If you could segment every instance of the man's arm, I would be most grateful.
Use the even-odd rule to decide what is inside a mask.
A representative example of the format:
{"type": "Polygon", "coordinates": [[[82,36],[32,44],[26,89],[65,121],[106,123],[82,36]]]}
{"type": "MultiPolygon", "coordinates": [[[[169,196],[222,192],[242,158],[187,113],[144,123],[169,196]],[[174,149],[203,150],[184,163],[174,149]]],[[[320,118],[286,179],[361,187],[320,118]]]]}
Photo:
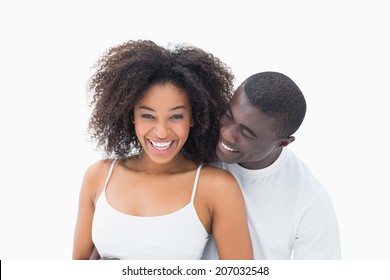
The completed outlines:
{"type": "Polygon", "coordinates": [[[303,215],[299,225],[294,246],[293,259],[307,259],[318,260],[341,259],[341,248],[338,224],[333,206],[328,194],[324,191],[310,204],[303,215]]]}

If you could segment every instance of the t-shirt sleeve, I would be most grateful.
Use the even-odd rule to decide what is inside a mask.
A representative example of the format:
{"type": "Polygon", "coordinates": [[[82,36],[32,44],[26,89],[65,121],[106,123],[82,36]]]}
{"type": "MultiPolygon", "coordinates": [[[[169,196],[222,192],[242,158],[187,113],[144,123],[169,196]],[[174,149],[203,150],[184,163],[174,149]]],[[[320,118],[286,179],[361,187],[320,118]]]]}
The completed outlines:
{"type": "Polygon", "coordinates": [[[328,194],[323,190],[309,205],[303,214],[298,226],[296,237],[294,245],[293,259],[302,260],[306,259],[319,260],[341,259],[341,248],[338,224],[337,221],[333,205],[328,194]]]}

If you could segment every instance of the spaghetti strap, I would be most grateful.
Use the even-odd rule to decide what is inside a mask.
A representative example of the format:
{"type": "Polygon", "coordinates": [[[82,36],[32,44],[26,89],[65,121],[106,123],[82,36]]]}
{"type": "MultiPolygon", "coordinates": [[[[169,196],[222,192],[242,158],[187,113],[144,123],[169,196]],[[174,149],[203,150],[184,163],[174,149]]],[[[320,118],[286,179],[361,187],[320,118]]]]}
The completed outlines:
{"type": "Polygon", "coordinates": [[[107,186],[113,171],[116,160],[115,158],[112,163],[108,174],[107,177],[104,187],[103,191],[104,189],[104,192],[107,186]]]}
{"type": "Polygon", "coordinates": [[[193,187],[191,199],[191,203],[193,204],[194,200],[197,187],[198,183],[198,182],[200,171],[203,165],[199,165],[196,172],[196,175],[193,187]]]}

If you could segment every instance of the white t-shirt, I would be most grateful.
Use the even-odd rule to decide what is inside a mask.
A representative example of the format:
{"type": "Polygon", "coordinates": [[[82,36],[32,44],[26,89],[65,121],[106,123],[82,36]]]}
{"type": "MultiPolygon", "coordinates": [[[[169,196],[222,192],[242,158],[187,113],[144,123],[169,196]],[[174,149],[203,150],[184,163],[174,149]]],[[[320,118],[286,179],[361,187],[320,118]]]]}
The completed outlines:
{"type": "MultiPolygon", "coordinates": [[[[237,164],[230,164],[222,163],[222,168],[231,172],[237,179],[243,193],[247,209],[248,221],[255,259],[281,260],[286,259],[341,259],[341,250],[338,224],[332,203],[326,191],[303,162],[296,157],[290,149],[284,148],[278,159],[269,167],[257,170],[246,169],[237,164]]],[[[211,236],[204,252],[203,259],[218,259],[214,240],[211,236]]]]}

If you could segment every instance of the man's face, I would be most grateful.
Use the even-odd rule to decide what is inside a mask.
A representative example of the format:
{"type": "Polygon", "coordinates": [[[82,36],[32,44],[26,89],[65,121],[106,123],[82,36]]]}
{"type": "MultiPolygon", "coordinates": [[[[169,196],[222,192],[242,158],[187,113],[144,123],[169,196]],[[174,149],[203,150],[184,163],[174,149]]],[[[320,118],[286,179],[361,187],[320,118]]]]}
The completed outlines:
{"type": "Polygon", "coordinates": [[[217,155],[219,159],[227,163],[237,163],[246,168],[251,169],[259,169],[267,167],[275,161],[281,153],[282,147],[287,145],[283,141],[288,139],[278,139],[274,130],[275,119],[268,116],[251,104],[247,98],[243,87],[239,87],[230,101],[227,110],[220,120],[220,138],[216,150],[217,155]]]}

